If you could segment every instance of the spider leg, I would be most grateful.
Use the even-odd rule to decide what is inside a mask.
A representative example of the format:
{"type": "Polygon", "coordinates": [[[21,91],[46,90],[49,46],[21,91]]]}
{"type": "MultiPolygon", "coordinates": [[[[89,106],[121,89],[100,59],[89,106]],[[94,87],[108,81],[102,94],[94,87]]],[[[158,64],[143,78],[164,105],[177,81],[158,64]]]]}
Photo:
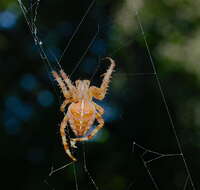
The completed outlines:
{"type": "Polygon", "coordinates": [[[100,106],[94,102],[93,103],[93,104],[98,112],[101,114],[99,115],[103,115],[104,113],[104,109],[100,106]]]}
{"type": "Polygon", "coordinates": [[[93,138],[97,133],[104,125],[104,121],[100,113],[97,113],[96,116],[96,118],[99,124],[89,135],[85,137],[75,138],[74,138],[70,140],[71,144],[75,145],[76,142],[86,141],[93,138]]]}
{"type": "Polygon", "coordinates": [[[90,87],[90,91],[92,95],[93,97],[94,95],[94,98],[101,100],[105,97],[110,81],[112,73],[114,70],[115,64],[114,60],[109,57],[104,58],[106,59],[110,59],[108,60],[112,63],[111,64],[106,73],[103,74],[104,77],[101,85],[100,88],[93,86],[90,87]]]}
{"type": "Polygon", "coordinates": [[[70,91],[74,92],[76,90],[75,86],[74,86],[69,78],[63,70],[61,70],[60,73],[64,81],[67,85],[70,90],[70,91]]]}
{"type": "Polygon", "coordinates": [[[70,150],[69,148],[69,144],[67,142],[65,131],[65,129],[67,125],[68,120],[68,116],[66,114],[62,122],[61,123],[60,128],[60,132],[62,139],[63,144],[66,154],[74,161],[76,161],[76,158],[72,155],[70,150]]]}
{"type": "Polygon", "coordinates": [[[64,112],[65,110],[65,108],[67,105],[68,104],[71,102],[70,99],[68,99],[64,100],[64,101],[60,107],[61,112],[64,112]]]}
{"type": "Polygon", "coordinates": [[[70,96],[70,94],[65,85],[65,84],[62,79],[58,74],[56,71],[52,71],[52,74],[55,79],[59,85],[63,94],[65,98],[69,98],[70,96]]]}

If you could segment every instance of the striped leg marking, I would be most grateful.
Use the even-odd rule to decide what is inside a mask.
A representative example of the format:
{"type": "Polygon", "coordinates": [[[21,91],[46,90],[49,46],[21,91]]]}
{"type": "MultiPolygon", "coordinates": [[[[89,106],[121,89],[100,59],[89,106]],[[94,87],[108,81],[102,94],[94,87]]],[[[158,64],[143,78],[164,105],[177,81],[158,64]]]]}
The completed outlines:
{"type": "Polygon", "coordinates": [[[61,121],[60,132],[62,139],[63,144],[66,154],[74,161],[76,161],[76,159],[71,153],[69,148],[69,144],[67,142],[65,131],[65,129],[67,125],[68,119],[67,115],[66,114],[62,122],[61,121]]]}
{"type": "Polygon", "coordinates": [[[60,87],[63,94],[65,98],[69,98],[70,96],[70,94],[65,85],[65,84],[62,79],[58,74],[56,71],[52,71],[52,74],[55,79],[60,87]]]}
{"type": "Polygon", "coordinates": [[[98,112],[99,112],[100,115],[103,115],[104,113],[104,109],[100,106],[94,102],[93,103],[93,104],[98,112]]]}
{"type": "Polygon", "coordinates": [[[69,105],[70,101],[69,99],[66,99],[62,104],[60,108],[61,112],[64,112],[65,111],[65,107],[67,106],[68,103],[69,105]]]}

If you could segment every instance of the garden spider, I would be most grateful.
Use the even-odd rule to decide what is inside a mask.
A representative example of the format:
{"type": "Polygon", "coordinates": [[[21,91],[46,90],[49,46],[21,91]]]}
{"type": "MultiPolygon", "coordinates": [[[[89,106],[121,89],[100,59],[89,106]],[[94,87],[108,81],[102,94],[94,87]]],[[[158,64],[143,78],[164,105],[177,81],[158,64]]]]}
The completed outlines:
{"type": "Polygon", "coordinates": [[[64,71],[62,69],[59,74],[55,71],[52,71],[53,76],[57,82],[60,87],[65,99],[63,103],[60,108],[63,113],[68,103],[69,105],[68,110],[64,117],[63,121],[61,123],[60,128],[60,132],[65,151],[72,160],[76,162],[76,158],[71,154],[70,147],[76,148],[76,142],[86,141],[94,137],[99,130],[104,126],[104,121],[102,117],[103,113],[104,113],[104,109],[92,101],[93,97],[99,100],[101,100],[105,97],[111,77],[111,75],[114,70],[115,64],[114,60],[109,57],[105,57],[111,62],[111,64],[104,76],[102,83],[100,88],[94,86],[90,86],[90,80],[76,80],[74,86],[64,71]],[[69,121],[72,130],[77,138],[71,138],[69,144],[68,143],[66,138],[65,129],[69,121]],[[95,120],[96,119],[99,124],[93,129],[89,135],[85,135],[88,132],[95,120]]]}

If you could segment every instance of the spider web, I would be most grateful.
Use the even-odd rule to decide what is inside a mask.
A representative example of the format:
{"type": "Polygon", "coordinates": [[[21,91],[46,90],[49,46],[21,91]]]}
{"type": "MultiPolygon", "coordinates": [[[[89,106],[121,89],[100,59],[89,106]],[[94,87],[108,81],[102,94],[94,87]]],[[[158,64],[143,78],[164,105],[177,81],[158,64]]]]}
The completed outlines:
{"type": "MultiPolygon", "coordinates": [[[[136,87],[139,84],[146,86],[150,86],[150,88],[154,88],[159,92],[160,96],[158,99],[161,103],[161,109],[165,114],[165,121],[168,121],[167,129],[164,131],[169,135],[169,139],[174,142],[174,147],[169,147],[165,146],[162,150],[157,151],[158,147],[156,145],[162,137],[152,140],[152,148],[146,148],[147,146],[139,143],[140,141],[131,134],[121,138],[126,141],[122,142],[123,146],[114,148],[115,143],[112,139],[112,132],[109,139],[113,152],[116,151],[116,156],[110,160],[111,163],[123,158],[126,163],[124,167],[131,173],[129,170],[131,170],[134,176],[127,176],[125,182],[120,178],[114,177],[114,173],[111,177],[109,175],[112,186],[106,186],[106,189],[111,188],[115,188],[116,190],[115,183],[120,185],[120,179],[122,189],[139,189],[141,183],[145,181],[147,189],[165,189],[163,179],[163,177],[167,184],[167,176],[160,177],[165,173],[164,168],[162,174],[155,169],[161,167],[167,163],[171,168],[175,167],[175,162],[181,172],[181,178],[182,184],[179,184],[178,188],[183,190],[190,189],[196,190],[183,150],[181,143],[176,131],[172,115],[170,111],[162,85],[152,56],[140,15],[138,13],[137,2],[132,8],[134,14],[137,28],[135,36],[142,39],[146,48],[146,56],[145,60],[146,68],[145,72],[140,72],[140,66],[137,72],[130,72],[117,69],[116,73],[113,78],[114,84],[121,77],[122,85],[128,80],[134,80],[138,81],[136,87]],[[144,171],[140,180],[134,171],[135,168],[137,172],[139,167],[142,171],[141,163],[142,163],[144,171]],[[128,155],[123,155],[122,149],[128,149],[130,150],[128,155]],[[131,138],[133,143],[129,144],[131,138]],[[121,154],[117,153],[120,149],[121,154]],[[173,152],[171,153],[163,153],[163,152],[173,152]]],[[[39,19],[40,4],[40,0],[34,1],[26,1],[18,0],[20,7],[33,38],[36,46],[38,47],[41,58],[48,67],[47,72],[54,70],[60,70],[64,65],[64,56],[68,53],[73,41],[80,33],[81,27],[87,21],[89,13],[95,8],[97,2],[94,0],[90,2],[79,22],[76,26],[61,53],[57,56],[54,52],[50,50],[47,43],[40,37],[41,33],[37,23],[39,19]]],[[[77,163],[68,162],[67,164],[56,164],[53,157],[53,164],[51,164],[49,175],[45,178],[44,182],[50,189],[62,189],[62,187],[57,184],[60,183],[59,177],[68,175],[67,171],[73,170],[73,181],[76,189],[80,189],[82,181],[88,181],[89,184],[92,184],[92,189],[105,189],[102,185],[100,188],[98,181],[99,179],[91,174],[90,170],[95,174],[93,167],[88,167],[87,157],[86,153],[92,148],[87,148],[90,143],[84,143],[79,148],[80,150],[76,152],[79,162],[77,163]],[[51,182],[54,181],[53,177],[55,177],[56,185],[51,182]],[[61,167],[56,167],[55,165],[61,165],[61,167]],[[87,179],[84,178],[84,177],[86,173],[87,179]]],[[[89,43],[70,73],[70,77],[75,76],[77,71],[81,66],[88,53],[100,34],[104,32],[105,26],[96,23],[96,27],[93,31],[92,37],[89,37],[89,43]]],[[[116,56],[124,47],[130,47],[134,40],[129,38],[123,38],[124,43],[119,42],[122,38],[118,36],[113,41],[118,45],[114,47],[114,51],[111,46],[109,56],[114,58],[118,65],[118,62],[123,62],[123,60],[117,60],[112,56],[116,56]]],[[[105,56],[106,55],[102,54],[97,56],[96,67],[92,73],[91,80],[93,81],[94,76],[101,65],[100,57],[105,56]]],[[[119,120],[122,126],[124,121],[128,120],[125,112],[121,112],[119,120]]],[[[97,155],[100,155],[101,151],[101,143],[98,147],[97,155]]],[[[98,165],[99,158],[94,157],[95,165],[98,165]]],[[[104,157],[108,157],[107,149],[104,149],[104,157]]],[[[62,102],[59,93],[57,93],[59,104],[62,102]]],[[[118,130],[128,130],[131,125],[118,130]]],[[[105,163],[101,166],[109,168],[108,163],[105,163]]],[[[112,21],[109,25],[115,27],[115,22],[112,21]]],[[[63,159],[63,163],[66,162],[66,155],[63,159]]],[[[145,122],[141,122],[141,126],[146,125],[145,122]]],[[[126,171],[120,172],[126,176],[126,171]]],[[[158,127],[154,131],[155,132],[159,131],[158,127]]],[[[102,139],[97,136],[97,141],[102,139]]],[[[119,170],[117,169],[112,172],[119,172],[119,170]]],[[[55,83],[52,82],[53,87],[55,87],[55,83]]],[[[141,110],[139,114],[142,113],[146,114],[141,110]]],[[[95,146],[92,151],[96,151],[95,146]]],[[[71,185],[71,180],[67,183],[71,185]]],[[[50,80],[52,81],[52,77],[50,75],[50,80]]],[[[115,162],[112,167],[116,166],[115,162]]],[[[127,123],[134,121],[130,120],[127,123]]],[[[107,135],[103,134],[104,138],[107,135]]],[[[121,164],[118,168],[122,167],[121,164]]],[[[106,181],[106,179],[101,179],[106,181]]]]}

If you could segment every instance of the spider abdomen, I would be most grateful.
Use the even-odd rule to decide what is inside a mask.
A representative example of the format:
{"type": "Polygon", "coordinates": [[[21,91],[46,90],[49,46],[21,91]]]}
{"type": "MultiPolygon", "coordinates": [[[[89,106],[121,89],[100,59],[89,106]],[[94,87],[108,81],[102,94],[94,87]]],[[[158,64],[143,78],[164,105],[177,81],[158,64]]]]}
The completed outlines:
{"type": "Polygon", "coordinates": [[[68,111],[69,122],[72,129],[76,136],[84,136],[90,128],[92,125],[95,119],[95,116],[96,110],[93,104],[90,102],[83,100],[81,100],[81,101],[77,103],[73,103],[69,106],[68,111]]]}

